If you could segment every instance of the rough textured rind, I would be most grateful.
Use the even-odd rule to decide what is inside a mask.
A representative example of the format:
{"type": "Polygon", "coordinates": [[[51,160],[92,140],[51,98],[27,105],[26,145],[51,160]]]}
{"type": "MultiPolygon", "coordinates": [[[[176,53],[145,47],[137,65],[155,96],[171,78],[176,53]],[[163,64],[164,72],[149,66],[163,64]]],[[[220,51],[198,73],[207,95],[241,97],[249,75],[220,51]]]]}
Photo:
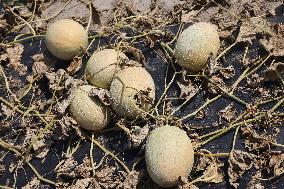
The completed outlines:
{"type": "Polygon", "coordinates": [[[116,72],[120,70],[118,64],[122,62],[128,61],[127,57],[124,53],[116,51],[115,49],[105,49],[94,53],[90,58],[87,64],[86,69],[86,76],[89,83],[95,86],[106,89],[109,89],[111,83],[116,72]]]}
{"type": "Polygon", "coordinates": [[[153,80],[151,76],[144,68],[140,67],[130,67],[124,69],[115,76],[111,84],[110,89],[110,94],[112,101],[112,106],[115,112],[120,116],[132,119],[141,116],[142,112],[140,109],[144,111],[148,111],[150,109],[155,98],[155,85],[153,80]],[[137,99],[137,94],[142,91],[146,91],[144,92],[147,93],[146,97],[150,99],[151,102],[149,102],[142,100],[139,105],[137,99]]]}
{"type": "Polygon", "coordinates": [[[85,85],[80,87],[75,91],[74,97],[69,107],[69,112],[72,117],[77,121],[82,128],[89,130],[99,130],[105,128],[109,123],[111,118],[110,117],[110,112],[108,108],[98,99],[90,97],[89,93],[94,87],[89,85],[85,85]]]}
{"type": "Polygon", "coordinates": [[[184,68],[188,69],[189,71],[196,72],[200,71],[206,67],[208,58],[209,58],[211,53],[215,58],[217,54],[220,47],[220,43],[219,36],[217,30],[217,26],[209,23],[204,22],[200,22],[190,26],[181,33],[178,38],[175,49],[175,56],[178,64],[179,64],[184,68]]]}
{"type": "Polygon", "coordinates": [[[87,49],[88,43],[88,35],[86,30],[78,23],[77,22],[70,19],[63,19],[55,22],[50,25],[47,30],[45,40],[46,45],[49,51],[56,57],[63,60],[70,60],[74,58],[76,56],[81,54],[87,49]]]}
{"type": "Polygon", "coordinates": [[[165,187],[170,187],[176,185],[178,180],[180,176],[187,176],[191,171],[194,161],[194,153],[190,138],[187,136],[186,132],[174,126],[163,126],[152,131],[147,139],[146,143],[145,154],[145,158],[148,172],[153,181],[159,185],[165,187]]]}

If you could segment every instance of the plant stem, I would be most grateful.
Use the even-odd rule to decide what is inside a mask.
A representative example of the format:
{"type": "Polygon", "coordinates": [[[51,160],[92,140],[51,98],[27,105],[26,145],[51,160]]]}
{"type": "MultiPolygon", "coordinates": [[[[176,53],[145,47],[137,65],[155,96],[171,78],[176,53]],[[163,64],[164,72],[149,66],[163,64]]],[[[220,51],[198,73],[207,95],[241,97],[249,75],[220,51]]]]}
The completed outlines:
{"type": "Polygon", "coordinates": [[[50,180],[43,177],[38,172],[34,166],[27,160],[25,158],[21,153],[10,145],[5,142],[4,141],[0,139],[0,146],[5,149],[11,151],[12,151],[23,159],[24,161],[31,169],[38,178],[39,180],[52,185],[56,185],[56,183],[50,180]]]}

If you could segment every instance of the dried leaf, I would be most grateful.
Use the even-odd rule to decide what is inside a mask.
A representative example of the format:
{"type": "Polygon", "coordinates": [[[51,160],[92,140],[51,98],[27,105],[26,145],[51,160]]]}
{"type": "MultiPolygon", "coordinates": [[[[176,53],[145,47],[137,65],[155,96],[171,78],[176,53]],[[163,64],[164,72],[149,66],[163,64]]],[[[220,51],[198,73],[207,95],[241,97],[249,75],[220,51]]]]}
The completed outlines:
{"type": "Polygon", "coordinates": [[[142,127],[137,126],[133,126],[131,130],[130,135],[128,137],[128,143],[130,148],[137,148],[141,146],[141,145],[144,141],[148,135],[149,131],[149,127],[150,126],[146,125],[145,126],[141,128],[142,127]]]}
{"type": "Polygon", "coordinates": [[[264,79],[267,81],[274,81],[280,79],[280,74],[284,72],[284,63],[278,62],[273,64],[268,68],[264,71],[264,79]]]}
{"type": "Polygon", "coordinates": [[[19,72],[20,75],[25,75],[27,72],[27,67],[21,63],[22,54],[24,50],[24,46],[21,44],[17,43],[14,47],[7,48],[6,50],[9,61],[9,62],[8,66],[12,68],[18,72],[19,72]]]}
{"type": "Polygon", "coordinates": [[[14,113],[14,111],[7,106],[3,104],[1,104],[1,114],[6,116],[7,118],[11,117],[14,113]]]}
{"type": "Polygon", "coordinates": [[[251,43],[252,41],[252,40],[256,39],[256,35],[259,34],[263,34],[261,35],[272,33],[272,30],[270,29],[270,25],[266,19],[258,17],[253,17],[251,18],[246,20],[242,22],[242,25],[241,25],[239,34],[237,38],[237,41],[240,42],[247,42],[251,43]]]}
{"type": "Polygon", "coordinates": [[[78,164],[78,162],[71,156],[69,156],[60,167],[56,170],[57,176],[57,177],[62,179],[64,180],[66,178],[75,178],[76,176],[75,172],[74,171],[78,164]]]}
{"type": "Polygon", "coordinates": [[[271,53],[271,55],[278,56],[284,56],[284,25],[282,24],[277,23],[272,26],[273,32],[271,35],[268,35],[262,39],[260,39],[261,44],[264,46],[267,51],[271,53]]]}
{"type": "Polygon", "coordinates": [[[92,18],[94,23],[97,24],[101,24],[101,20],[100,17],[102,13],[100,13],[102,12],[98,10],[100,9],[97,9],[93,3],[91,3],[92,9],[92,18]]]}
{"type": "Polygon", "coordinates": [[[100,88],[94,88],[90,91],[89,96],[96,98],[97,98],[106,105],[107,105],[107,106],[111,104],[110,95],[108,90],[100,88]]]}
{"type": "Polygon", "coordinates": [[[260,170],[256,170],[258,171],[251,177],[250,183],[249,181],[248,186],[247,188],[250,189],[263,189],[265,188],[260,182],[262,175],[260,170]]]}
{"type": "Polygon", "coordinates": [[[223,80],[221,80],[223,79],[217,76],[212,76],[211,80],[212,81],[208,83],[208,88],[209,92],[210,92],[214,94],[217,94],[223,91],[221,89],[228,91],[226,90],[228,90],[223,80]]]}
{"type": "MultiPolygon", "coordinates": [[[[244,141],[246,148],[250,151],[258,151],[263,150],[270,149],[271,142],[276,142],[276,138],[279,132],[279,129],[273,128],[271,133],[264,131],[260,133],[257,133],[255,126],[251,125],[246,125],[246,127],[241,127],[242,134],[245,138],[245,143],[244,141]]],[[[263,122],[262,124],[264,124],[263,122]]]]}
{"type": "Polygon", "coordinates": [[[113,188],[117,186],[120,183],[119,178],[115,177],[115,175],[116,167],[109,167],[107,166],[97,172],[96,173],[95,177],[99,184],[105,188],[113,188]]]}
{"type": "Polygon", "coordinates": [[[74,184],[73,182],[71,186],[68,186],[68,188],[73,189],[83,189],[90,188],[91,183],[92,185],[93,178],[89,177],[91,178],[76,179],[76,181],[74,184]]]}
{"type": "Polygon", "coordinates": [[[192,22],[194,18],[199,11],[195,10],[193,10],[188,12],[182,11],[181,20],[181,22],[188,23],[192,22]]]}
{"type": "Polygon", "coordinates": [[[223,167],[223,162],[222,164],[219,160],[215,160],[217,161],[214,161],[208,166],[203,174],[204,175],[206,175],[205,180],[206,178],[205,182],[210,183],[219,183],[223,182],[224,178],[223,172],[221,168],[223,167]]]}
{"type": "Polygon", "coordinates": [[[72,61],[69,66],[68,65],[67,72],[71,75],[73,75],[81,69],[82,65],[82,57],[74,57],[72,61]]]}
{"type": "Polygon", "coordinates": [[[238,182],[241,177],[242,179],[242,175],[248,170],[251,169],[251,168],[253,164],[252,158],[254,157],[250,154],[246,152],[238,150],[232,150],[229,157],[229,168],[228,172],[230,184],[236,188],[240,185],[239,184],[238,182]]]}
{"type": "Polygon", "coordinates": [[[251,77],[247,77],[246,81],[247,83],[246,87],[247,87],[255,89],[259,88],[259,87],[262,82],[262,77],[259,76],[259,74],[255,73],[256,74],[252,74],[251,77]]]}
{"type": "Polygon", "coordinates": [[[154,99],[150,97],[150,94],[152,89],[148,88],[145,90],[141,90],[137,92],[134,96],[134,98],[136,101],[136,105],[139,105],[137,106],[142,107],[144,103],[145,104],[146,103],[153,104],[154,100],[154,99]]]}
{"type": "Polygon", "coordinates": [[[56,104],[56,111],[61,114],[64,114],[66,111],[68,107],[72,101],[74,97],[75,93],[75,89],[71,88],[69,91],[69,96],[65,99],[62,100],[56,104]]]}
{"type": "Polygon", "coordinates": [[[117,186],[118,189],[130,189],[137,188],[138,183],[139,183],[143,176],[144,175],[142,171],[136,171],[134,170],[130,172],[126,177],[124,181],[117,186]]]}
{"type": "Polygon", "coordinates": [[[272,152],[272,154],[270,158],[269,159],[269,166],[273,171],[273,175],[275,176],[279,176],[283,174],[284,172],[284,152],[272,152]]]}
{"type": "Polygon", "coordinates": [[[223,172],[221,168],[223,167],[223,163],[220,162],[217,158],[213,157],[201,156],[203,157],[200,157],[198,164],[196,168],[196,171],[203,171],[203,176],[205,178],[201,180],[208,183],[219,183],[223,182],[224,178],[223,172]]]}
{"type": "Polygon", "coordinates": [[[3,175],[5,171],[5,167],[3,163],[4,162],[0,162],[0,174],[3,175]]]}
{"type": "Polygon", "coordinates": [[[184,79],[180,81],[177,81],[177,83],[180,89],[180,98],[190,99],[194,96],[196,95],[199,90],[199,88],[189,80],[185,81],[184,79]]]}
{"type": "Polygon", "coordinates": [[[229,79],[233,77],[235,74],[235,70],[233,66],[231,65],[225,68],[220,68],[219,71],[221,74],[225,79],[229,79]]]}
{"type": "Polygon", "coordinates": [[[51,142],[53,141],[49,140],[42,139],[40,140],[39,140],[33,144],[33,148],[35,151],[36,152],[35,155],[37,158],[45,158],[49,151],[52,144],[51,142]]]}
{"type": "Polygon", "coordinates": [[[37,54],[32,57],[34,60],[35,61],[32,67],[33,73],[38,76],[41,77],[43,77],[49,70],[50,72],[50,68],[45,64],[45,60],[43,54],[37,54]]]}
{"type": "Polygon", "coordinates": [[[235,109],[233,107],[233,103],[232,103],[229,105],[224,109],[220,111],[219,111],[218,115],[219,114],[221,118],[223,118],[227,121],[229,122],[235,118],[236,117],[236,113],[237,113],[235,109]]]}
{"type": "MultiPolygon", "coordinates": [[[[237,29],[237,25],[238,19],[232,15],[231,16],[232,11],[234,14],[239,14],[240,10],[241,11],[239,7],[237,9],[236,6],[235,8],[236,4],[233,4],[234,7],[231,7],[230,12],[227,11],[220,8],[219,9],[217,13],[213,15],[212,16],[210,20],[214,23],[217,24],[220,31],[220,35],[222,38],[226,38],[231,37],[233,32],[237,29]]],[[[238,6],[240,6],[239,4],[238,6]]]]}
{"type": "Polygon", "coordinates": [[[92,169],[91,162],[90,158],[89,157],[85,157],[83,160],[83,162],[79,165],[75,167],[74,172],[77,178],[90,178],[91,176],[92,169]]]}
{"type": "Polygon", "coordinates": [[[33,179],[24,186],[23,185],[22,189],[29,189],[34,188],[35,189],[40,187],[37,187],[41,184],[37,177],[34,177],[33,179]]]}

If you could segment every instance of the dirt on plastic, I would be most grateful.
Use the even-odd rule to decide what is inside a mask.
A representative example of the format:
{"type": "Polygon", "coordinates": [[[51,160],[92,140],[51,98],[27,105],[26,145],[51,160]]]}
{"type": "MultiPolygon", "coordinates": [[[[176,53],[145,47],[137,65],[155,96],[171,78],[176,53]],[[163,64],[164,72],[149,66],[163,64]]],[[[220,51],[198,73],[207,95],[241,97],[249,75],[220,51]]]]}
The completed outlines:
{"type": "MultiPolygon", "coordinates": [[[[148,175],[144,158],[144,148],[147,137],[153,129],[165,125],[177,126],[186,131],[193,143],[195,152],[195,161],[193,169],[188,177],[180,178],[176,188],[190,189],[203,188],[246,188],[255,189],[284,187],[284,64],[284,1],[275,0],[139,0],[2,0],[0,4],[0,188],[159,188],[148,175]],[[152,76],[156,86],[156,97],[153,109],[140,119],[129,120],[117,116],[112,110],[112,121],[105,130],[93,132],[83,130],[69,114],[68,109],[75,89],[79,86],[87,83],[84,73],[86,62],[94,52],[105,48],[117,48],[126,54],[131,61],[126,66],[143,66],[152,76]],[[181,68],[176,62],[172,52],[179,33],[192,24],[201,21],[217,25],[221,43],[217,57],[208,60],[208,67],[199,73],[191,73],[181,68]],[[89,45],[87,52],[82,56],[75,57],[72,61],[60,61],[49,53],[44,42],[44,37],[48,24],[63,18],[69,18],[78,22],[88,29],[89,45]]],[[[98,89],[89,94],[98,98],[111,109],[109,91],[98,89]]]]}

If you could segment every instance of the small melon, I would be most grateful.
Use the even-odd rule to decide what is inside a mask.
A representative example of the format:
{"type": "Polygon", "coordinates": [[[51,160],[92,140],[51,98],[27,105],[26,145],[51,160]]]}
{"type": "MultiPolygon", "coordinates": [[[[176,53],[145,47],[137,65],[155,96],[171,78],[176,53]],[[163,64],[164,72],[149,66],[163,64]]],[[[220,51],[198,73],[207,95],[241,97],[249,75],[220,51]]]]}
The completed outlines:
{"type": "Polygon", "coordinates": [[[128,60],[127,56],[123,53],[115,50],[116,49],[106,49],[96,52],[92,55],[87,63],[86,70],[86,77],[90,84],[101,88],[108,89],[109,89],[111,83],[116,72],[120,70],[119,64],[128,61],[128,60]]]}
{"type": "Polygon", "coordinates": [[[143,114],[143,111],[148,111],[151,107],[154,101],[155,97],[155,85],[153,80],[151,76],[144,68],[140,67],[128,67],[119,72],[114,78],[111,84],[110,89],[110,94],[112,101],[112,105],[113,109],[117,115],[127,118],[131,119],[139,117],[143,114]]]}
{"type": "Polygon", "coordinates": [[[171,187],[177,184],[179,177],[183,177],[189,175],[192,169],[194,161],[194,153],[192,144],[190,139],[187,135],[186,132],[179,128],[174,126],[165,126],[154,129],[147,138],[146,144],[145,151],[145,158],[148,172],[153,181],[159,185],[163,187],[171,187]]]}
{"type": "Polygon", "coordinates": [[[88,130],[100,130],[106,127],[109,123],[111,118],[110,117],[110,113],[109,109],[98,99],[89,96],[90,91],[95,87],[88,85],[84,85],[82,86],[81,86],[75,91],[74,96],[71,103],[69,107],[69,112],[72,118],[76,120],[81,127],[88,130]]]}
{"type": "Polygon", "coordinates": [[[177,63],[184,68],[192,72],[198,72],[205,68],[208,62],[208,58],[212,55],[213,59],[216,56],[220,47],[220,42],[218,33],[217,26],[209,23],[204,22],[200,22],[194,24],[190,26],[181,33],[178,38],[176,44],[175,48],[175,52],[174,52],[177,63]]]}
{"type": "Polygon", "coordinates": [[[56,57],[63,60],[70,60],[74,58],[75,56],[80,55],[87,49],[88,43],[88,36],[87,32],[82,25],[81,25],[77,22],[70,19],[61,19],[49,25],[46,33],[45,40],[46,45],[49,51],[56,57]]]}

